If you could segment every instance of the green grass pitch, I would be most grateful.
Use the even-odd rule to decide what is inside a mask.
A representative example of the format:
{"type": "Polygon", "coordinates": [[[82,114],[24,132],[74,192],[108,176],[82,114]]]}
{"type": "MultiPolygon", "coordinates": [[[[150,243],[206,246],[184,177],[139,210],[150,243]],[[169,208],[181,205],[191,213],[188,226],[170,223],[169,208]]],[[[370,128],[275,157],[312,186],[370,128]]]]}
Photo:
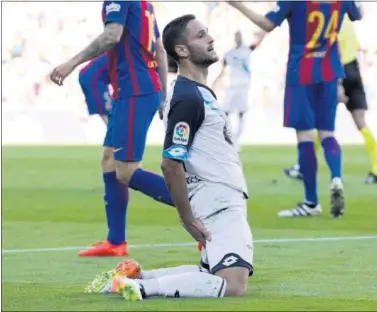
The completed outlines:
{"type": "MultiPolygon", "coordinates": [[[[290,207],[302,198],[302,187],[300,182],[289,180],[282,174],[282,168],[296,160],[295,147],[270,147],[245,147],[241,154],[251,197],[248,203],[249,218],[255,239],[255,274],[250,280],[247,296],[242,298],[206,299],[149,299],[142,302],[126,302],[116,295],[92,295],[83,293],[84,285],[98,273],[110,269],[120,258],[79,258],[76,250],[63,247],[87,246],[106,237],[100,164],[101,147],[3,147],[3,198],[2,309],[10,311],[59,311],[194,310],[254,311],[281,310],[377,310],[377,187],[362,184],[368,169],[368,159],[362,147],[344,147],[344,175],[347,200],[346,214],[342,219],[334,220],[329,217],[328,204],[329,175],[324,160],[320,156],[319,189],[324,214],[320,217],[304,219],[279,219],[276,215],[279,209],[290,207]],[[326,240],[279,242],[274,239],[291,238],[318,238],[339,237],[338,241],[326,240]],[[42,252],[34,249],[58,248],[42,252]],[[358,240],[348,240],[343,237],[358,237],[358,240]],[[10,253],[15,249],[22,251],[10,253]]],[[[128,240],[131,245],[193,242],[180,226],[174,210],[135,192],[131,192],[128,219],[128,240]]],[[[142,247],[130,249],[130,256],[140,262],[145,269],[199,262],[199,254],[194,246],[142,247]]],[[[160,173],[160,147],[148,147],[143,167],[160,173]]]]}

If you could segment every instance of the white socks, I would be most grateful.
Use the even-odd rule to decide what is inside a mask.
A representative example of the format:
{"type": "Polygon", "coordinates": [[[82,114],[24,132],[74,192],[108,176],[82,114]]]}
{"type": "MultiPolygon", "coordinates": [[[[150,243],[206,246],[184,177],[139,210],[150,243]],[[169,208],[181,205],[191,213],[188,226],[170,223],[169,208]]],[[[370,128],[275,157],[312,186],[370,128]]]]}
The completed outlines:
{"type": "MultiPolygon", "coordinates": [[[[226,289],[226,281],[220,277],[210,274],[201,272],[191,272],[165,276],[153,279],[139,280],[135,280],[144,287],[144,290],[147,297],[153,296],[176,297],[223,297],[226,289]]],[[[173,270],[171,269],[161,269],[164,270],[173,270]]],[[[173,268],[174,269],[182,268],[183,267],[173,268]]],[[[184,266],[187,267],[194,267],[192,266],[184,266]]]]}
{"type": "Polygon", "coordinates": [[[183,273],[194,272],[200,272],[200,270],[199,266],[195,265],[184,265],[182,266],[175,267],[169,268],[163,268],[151,270],[144,271],[143,269],[141,272],[141,279],[153,279],[162,277],[170,275],[174,275],[183,273]]]}

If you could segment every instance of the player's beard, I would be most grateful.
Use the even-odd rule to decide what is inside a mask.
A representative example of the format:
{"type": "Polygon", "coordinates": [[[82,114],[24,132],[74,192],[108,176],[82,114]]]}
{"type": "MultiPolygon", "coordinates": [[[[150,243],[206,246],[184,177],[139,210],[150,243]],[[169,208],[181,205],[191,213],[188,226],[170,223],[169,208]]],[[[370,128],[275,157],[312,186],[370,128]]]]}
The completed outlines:
{"type": "Polygon", "coordinates": [[[196,49],[190,49],[189,47],[190,53],[190,61],[195,64],[200,66],[207,67],[217,62],[219,59],[217,55],[215,53],[206,51],[205,52],[201,51],[200,52],[195,50],[196,49]]]}

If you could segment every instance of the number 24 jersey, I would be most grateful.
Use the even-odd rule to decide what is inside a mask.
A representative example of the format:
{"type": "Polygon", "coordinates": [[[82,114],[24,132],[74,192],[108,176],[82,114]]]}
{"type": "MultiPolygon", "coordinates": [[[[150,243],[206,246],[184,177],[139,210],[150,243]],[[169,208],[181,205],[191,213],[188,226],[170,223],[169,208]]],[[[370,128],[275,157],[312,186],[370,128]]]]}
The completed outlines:
{"type": "Polygon", "coordinates": [[[286,18],[289,25],[290,44],[288,60],[286,81],[287,85],[304,85],[333,80],[344,77],[344,73],[339,51],[338,40],[338,35],[345,13],[349,16],[352,21],[357,20],[361,18],[360,10],[355,1],[278,1],[274,9],[265,16],[278,27],[286,18]]]}

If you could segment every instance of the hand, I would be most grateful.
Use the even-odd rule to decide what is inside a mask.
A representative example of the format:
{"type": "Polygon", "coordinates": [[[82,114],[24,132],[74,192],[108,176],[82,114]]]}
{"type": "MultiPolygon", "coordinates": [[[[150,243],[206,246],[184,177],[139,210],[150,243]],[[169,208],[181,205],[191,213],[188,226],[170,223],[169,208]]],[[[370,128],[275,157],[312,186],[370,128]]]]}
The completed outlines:
{"type": "Polygon", "coordinates": [[[158,111],[159,116],[160,120],[163,120],[163,113],[165,105],[165,101],[164,99],[161,103],[159,108],[158,111]]]}
{"type": "Polygon", "coordinates": [[[62,64],[57,67],[51,72],[50,77],[51,81],[60,86],[62,86],[65,79],[68,76],[72,73],[75,68],[75,66],[69,61],[67,62],[62,64]]]}
{"type": "Polygon", "coordinates": [[[206,247],[206,243],[207,241],[211,241],[211,237],[210,234],[205,228],[203,224],[200,220],[196,219],[192,219],[191,221],[187,221],[181,220],[182,224],[184,227],[195,240],[199,242],[205,247],[206,247]]]}

